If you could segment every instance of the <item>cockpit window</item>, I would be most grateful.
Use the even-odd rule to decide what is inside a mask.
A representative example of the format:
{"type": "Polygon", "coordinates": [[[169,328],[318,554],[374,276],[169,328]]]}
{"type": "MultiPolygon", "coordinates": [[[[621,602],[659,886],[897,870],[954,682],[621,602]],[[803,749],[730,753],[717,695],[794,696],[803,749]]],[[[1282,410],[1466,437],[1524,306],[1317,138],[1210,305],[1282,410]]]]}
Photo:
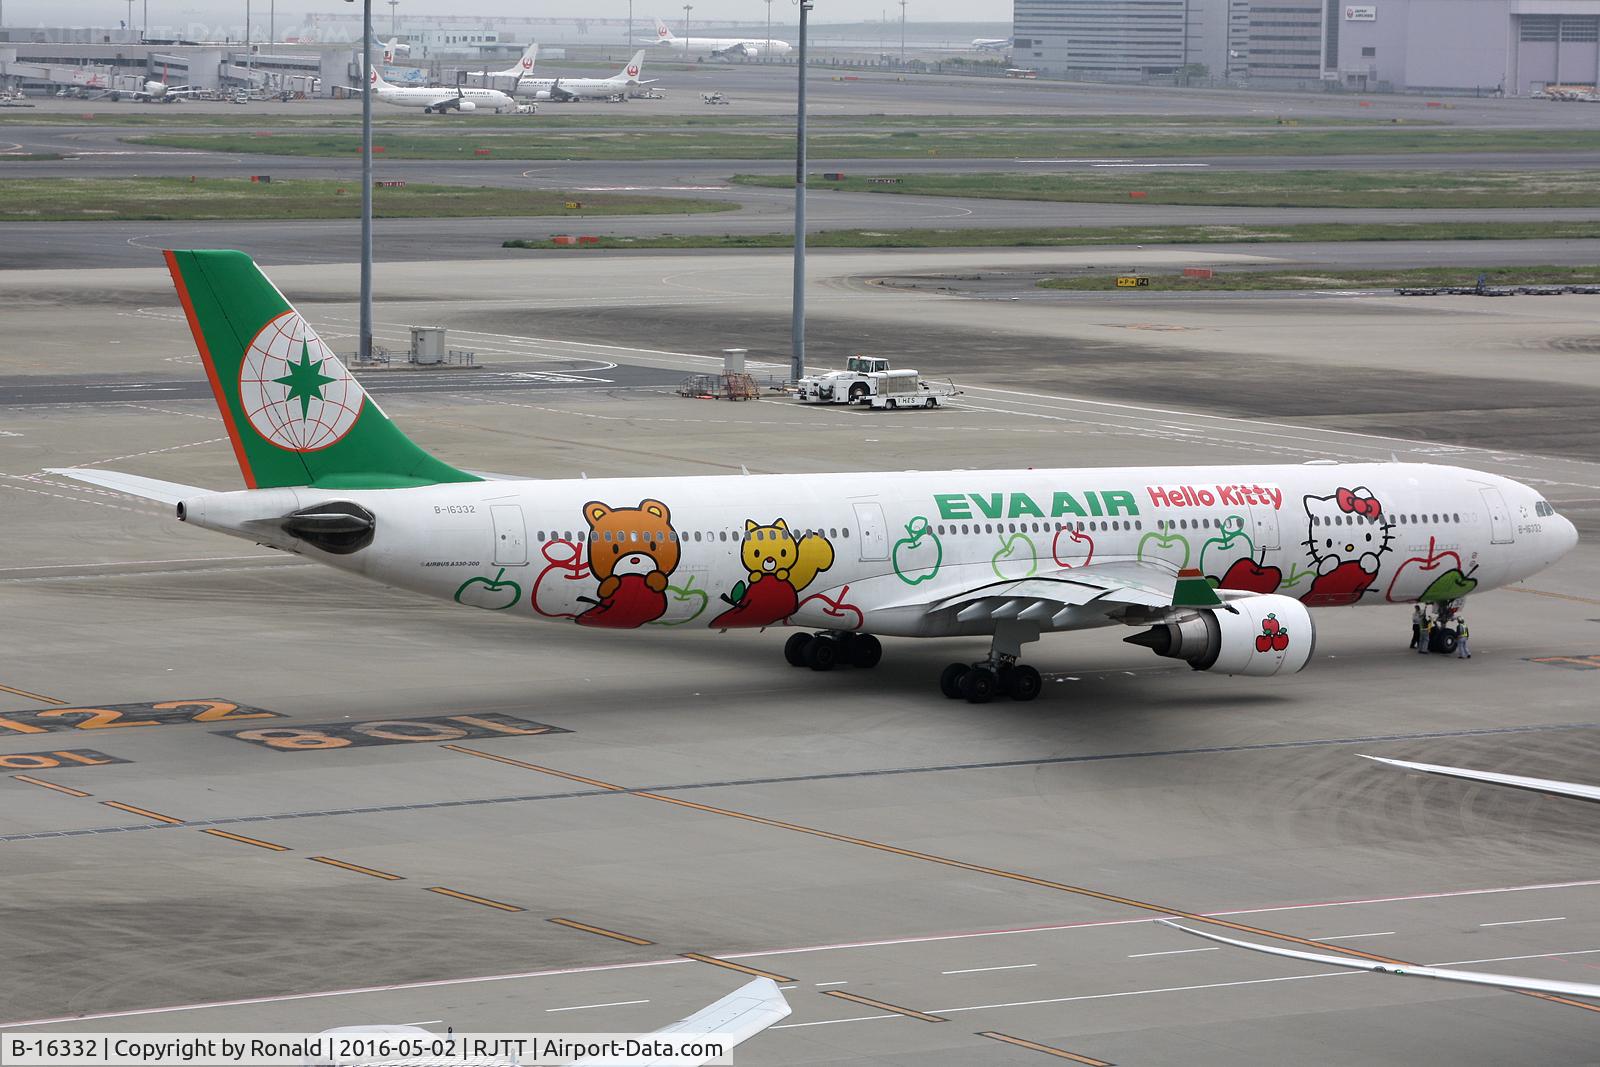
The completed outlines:
{"type": "Polygon", "coordinates": [[[1555,508],[1545,500],[1541,499],[1536,501],[1535,509],[1536,515],[1541,517],[1554,516],[1556,512],[1555,508]]]}

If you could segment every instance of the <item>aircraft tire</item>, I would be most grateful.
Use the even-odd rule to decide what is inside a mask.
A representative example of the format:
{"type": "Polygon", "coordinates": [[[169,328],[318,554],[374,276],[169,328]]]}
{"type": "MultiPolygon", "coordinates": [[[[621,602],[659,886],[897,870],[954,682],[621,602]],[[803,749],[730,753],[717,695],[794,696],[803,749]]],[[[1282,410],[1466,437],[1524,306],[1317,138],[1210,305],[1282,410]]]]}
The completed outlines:
{"type": "Polygon", "coordinates": [[[848,404],[855,404],[862,401],[866,396],[868,392],[868,388],[865,384],[857,383],[850,387],[848,394],[848,404]]]}
{"type": "Polygon", "coordinates": [[[1042,678],[1037,670],[1028,665],[1016,665],[1007,672],[1004,682],[1004,689],[1007,695],[1015,701],[1022,702],[1030,701],[1038,697],[1042,689],[1042,678]]]}
{"type": "Polygon", "coordinates": [[[850,661],[856,668],[869,669],[876,667],[882,658],[882,644],[875,636],[868,634],[853,634],[850,639],[848,649],[850,661]]]}
{"type": "Polygon", "coordinates": [[[1431,651],[1446,655],[1454,653],[1457,647],[1459,639],[1458,631],[1448,628],[1441,627],[1434,630],[1430,637],[1431,651]]]}
{"type": "Polygon", "coordinates": [[[806,663],[813,671],[832,671],[837,664],[840,650],[838,642],[826,636],[818,635],[813,638],[806,648],[806,663]]]}
{"type": "Polygon", "coordinates": [[[814,637],[811,633],[801,632],[791,635],[787,640],[784,647],[784,655],[786,660],[791,666],[799,668],[807,666],[806,652],[814,637]]]}
{"type": "Polygon", "coordinates": [[[961,685],[962,680],[971,668],[966,664],[957,662],[949,665],[941,673],[939,681],[940,690],[947,699],[961,699],[963,695],[961,685]]]}
{"type": "Polygon", "coordinates": [[[984,704],[991,701],[997,688],[997,679],[994,672],[985,667],[973,667],[966,672],[961,681],[961,691],[967,702],[975,704],[984,704]]]}

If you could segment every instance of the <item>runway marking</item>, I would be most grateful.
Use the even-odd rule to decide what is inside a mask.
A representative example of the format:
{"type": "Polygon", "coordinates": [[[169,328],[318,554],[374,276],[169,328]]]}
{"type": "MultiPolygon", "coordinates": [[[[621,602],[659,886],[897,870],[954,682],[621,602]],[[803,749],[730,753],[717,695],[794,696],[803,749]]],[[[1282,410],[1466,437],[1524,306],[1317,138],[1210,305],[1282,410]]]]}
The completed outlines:
{"type": "Polygon", "coordinates": [[[949,1021],[941,1016],[895,1005],[857,994],[838,990],[827,990],[821,994],[889,1012],[932,1023],[949,1021]]]}
{"type": "Polygon", "coordinates": [[[1393,936],[1397,931],[1386,931],[1384,932],[1375,932],[1346,935],[1326,936],[1319,938],[1319,940],[1326,941],[1337,941],[1382,936],[1393,936]]]}
{"type": "Polygon", "coordinates": [[[683,958],[723,968],[736,971],[756,977],[767,978],[779,984],[795,983],[795,979],[759,969],[736,963],[720,958],[699,953],[687,952],[679,954],[683,958]]]}
{"type": "Polygon", "coordinates": [[[1220,951],[1218,947],[1209,947],[1205,948],[1197,948],[1133,954],[1127,955],[1129,959],[1168,956],[1173,955],[1205,952],[1220,951]]]}
{"type": "Polygon", "coordinates": [[[1029,1040],[993,1031],[979,1031],[976,1036],[981,1036],[1052,1056],[1069,1060],[1094,1067],[1114,1067],[1110,1062],[1078,1054],[1029,1040]]]}
{"type": "MultiPolygon", "coordinates": [[[[1413,963],[1360,950],[1328,945],[1313,939],[1253,926],[1219,917],[1190,912],[1128,897],[901,847],[729,809],[716,807],[652,792],[630,790],[622,786],[530,764],[537,771],[595,784],[604,789],[689,809],[807,835],[912,859],[1085,897],[1140,910],[1155,912],[1313,948],[1333,949],[1344,954],[1401,967],[1414,967],[1413,963]]],[[[1600,1013],[1600,1006],[1550,994],[1514,990],[1519,994],[1600,1013]]]]}
{"type": "Polygon", "coordinates": [[[83,798],[93,796],[90,793],[65,786],[38,779],[25,775],[12,775],[13,779],[29,784],[60,792],[71,796],[83,798]]]}
{"type": "Polygon", "coordinates": [[[33,701],[60,706],[69,703],[67,701],[0,684],[0,691],[7,692],[33,701]]]}
{"type": "Polygon", "coordinates": [[[1580,670],[1593,670],[1600,669],[1600,654],[1584,656],[1560,656],[1531,658],[1528,662],[1580,670]]]}
{"type": "Polygon", "coordinates": [[[639,946],[655,945],[653,941],[621,933],[578,921],[565,918],[548,918],[548,922],[639,946]]]}
{"type": "Polygon", "coordinates": [[[646,1004],[650,1003],[649,999],[618,1002],[610,1002],[543,1009],[548,1013],[553,1013],[587,1009],[646,1004]]]}
{"type": "Polygon", "coordinates": [[[426,891],[454,898],[507,912],[522,912],[527,910],[521,907],[469,894],[444,887],[427,887],[426,891]]]}
{"type": "Polygon", "coordinates": [[[289,847],[244,836],[217,829],[204,829],[199,832],[218,837],[276,852],[292,851],[289,847]]]}
{"type": "Polygon", "coordinates": [[[1030,964],[1009,965],[953,970],[941,971],[941,975],[952,975],[990,972],[1032,968],[1037,967],[1037,964],[1029,963],[1030,964]]]}
{"type": "Polygon", "coordinates": [[[831,981],[829,982],[824,982],[814,983],[814,988],[822,988],[849,984],[848,981],[831,981]]]}
{"type": "Polygon", "coordinates": [[[1572,594],[1509,585],[1502,588],[1509,592],[1565,600],[1593,605],[1600,605],[1600,599],[1572,594]]]}
{"type": "Polygon", "coordinates": [[[402,876],[323,856],[310,856],[309,860],[377,878],[390,881],[399,880],[404,880],[402,876]]]}
{"type": "Polygon", "coordinates": [[[1552,917],[1548,918],[1540,918],[1482,923],[1479,924],[1480,927],[1492,927],[1552,922],[1559,921],[1566,921],[1566,917],[1552,917]]]}
{"type": "Polygon", "coordinates": [[[183,820],[163,815],[116,801],[101,801],[103,805],[137,815],[155,820],[168,825],[183,825],[183,820]]]}

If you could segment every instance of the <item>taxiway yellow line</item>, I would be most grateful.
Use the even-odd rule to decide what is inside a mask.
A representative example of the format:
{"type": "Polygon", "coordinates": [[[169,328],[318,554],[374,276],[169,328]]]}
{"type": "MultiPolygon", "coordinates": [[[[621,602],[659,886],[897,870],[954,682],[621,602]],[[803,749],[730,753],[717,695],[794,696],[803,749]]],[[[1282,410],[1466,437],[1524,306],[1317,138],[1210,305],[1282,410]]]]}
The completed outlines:
{"type": "Polygon", "coordinates": [[[289,847],[248,837],[217,829],[210,828],[200,831],[206,834],[278,852],[291,851],[289,847]]]}
{"type": "Polygon", "coordinates": [[[753,976],[767,978],[781,984],[793,983],[795,979],[700,953],[687,952],[679,954],[684,958],[739,972],[753,976]]]}
{"type": "MultiPolygon", "coordinates": [[[[1418,966],[1411,962],[1234,921],[1064,883],[806,826],[646,791],[636,791],[620,785],[454,745],[444,745],[453,750],[588,784],[604,790],[626,793],[631,796],[860,847],[912,859],[1085,897],[1139,910],[1166,915],[1280,941],[1402,967],[1418,966]]],[[[1549,994],[1524,991],[1515,992],[1600,1013],[1600,1006],[1549,994]]],[[[791,981],[753,970],[747,972],[785,982],[791,981]]],[[[683,954],[688,958],[711,962],[713,958],[683,954]]],[[[721,966],[738,967],[725,961],[716,961],[721,966]]]]}
{"type": "Polygon", "coordinates": [[[836,990],[824,990],[821,994],[920,1020],[926,1022],[944,1022],[949,1020],[945,1017],[895,1005],[857,994],[836,990]]]}
{"type": "Polygon", "coordinates": [[[496,909],[508,912],[522,912],[526,910],[521,907],[465,893],[444,887],[427,887],[427,891],[496,909]]]}
{"type": "Polygon", "coordinates": [[[67,704],[67,701],[0,684],[0,690],[9,693],[34,701],[58,706],[67,704]]]}
{"type": "Polygon", "coordinates": [[[638,946],[648,946],[656,942],[634,936],[621,933],[578,921],[564,918],[549,918],[547,922],[613,939],[638,946]]]}
{"type": "Polygon", "coordinates": [[[311,861],[320,863],[385,880],[403,880],[403,876],[377,870],[324,856],[312,856],[307,858],[311,861]]]}
{"type": "Polygon", "coordinates": [[[103,805],[116,809],[171,825],[180,825],[185,821],[179,819],[153,812],[130,805],[115,801],[101,801],[103,805]]]}
{"type": "Polygon", "coordinates": [[[977,1036],[988,1038],[1052,1056],[1095,1067],[1115,1067],[1110,1062],[1078,1054],[1029,1040],[993,1031],[977,1032],[977,1036]]]}
{"type": "Polygon", "coordinates": [[[20,774],[12,776],[15,780],[60,792],[75,797],[88,797],[93,794],[83,791],[20,774]]]}

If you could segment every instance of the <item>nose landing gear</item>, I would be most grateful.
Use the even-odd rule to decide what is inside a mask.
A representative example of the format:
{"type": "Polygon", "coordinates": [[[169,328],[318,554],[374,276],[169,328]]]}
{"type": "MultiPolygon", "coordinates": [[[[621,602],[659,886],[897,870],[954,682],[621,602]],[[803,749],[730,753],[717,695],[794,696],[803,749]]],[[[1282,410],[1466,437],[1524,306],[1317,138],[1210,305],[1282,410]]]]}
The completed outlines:
{"type": "Polygon", "coordinates": [[[817,671],[829,671],[840,665],[849,665],[867,669],[877,666],[882,656],[882,645],[874,635],[845,631],[822,631],[815,633],[794,633],[785,643],[784,652],[786,661],[793,667],[808,667],[817,671]]]}
{"type": "Polygon", "coordinates": [[[987,703],[997,695],[1005,695],[1016,701],[1023,702],[1034,700],[1042,691],[1042,678],[1036,669],[1018,662],[1022,644],[1036,641],[1039,636],[1038,624],[1006,619],[997,625],[988,658],[974,663],[951,663],[941,673],[939,681],[941,692],[949,699],[964,699],[973,704],[987,703]]]}

